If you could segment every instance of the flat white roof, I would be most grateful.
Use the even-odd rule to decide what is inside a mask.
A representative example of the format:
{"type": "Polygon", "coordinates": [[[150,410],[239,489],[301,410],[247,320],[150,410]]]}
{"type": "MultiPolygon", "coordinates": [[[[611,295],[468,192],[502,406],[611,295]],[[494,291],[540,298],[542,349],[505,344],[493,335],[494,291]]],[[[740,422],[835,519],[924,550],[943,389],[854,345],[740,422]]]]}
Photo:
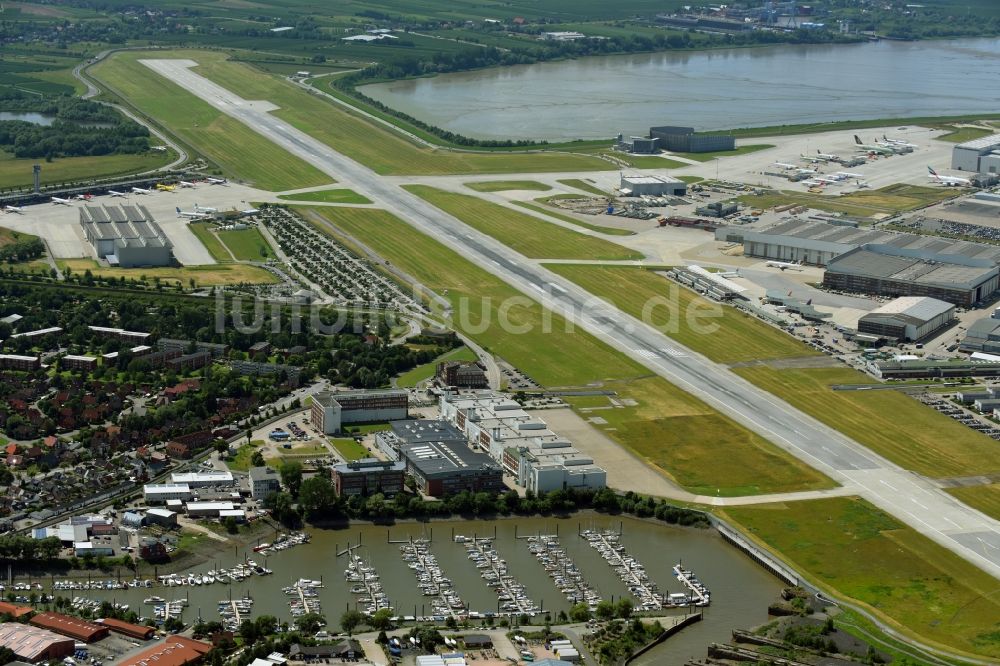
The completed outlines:
{"type": "Polygon", "coordinates": [[[0,354],[0,359],[18,360],[25,361],[37,361],[38,357],[33,356],[29,356],[8,354],[0,354]]]}
{"type": "Polygon", "coordinates": [[[174,484],[187,484],[199,482],[232,482],[234,478],[232,473],[227,471],[208,471],[204,472],[174,473],[170,475],[174,484]]]}
{"type": "Polygon", "coordinates": [[[198,510],[207,510],[230,511],[234,509],[234,506],[232,502],[188,502],[186,506],[189,511],[193,509],[198,510]]]}
{"type": "Polygon", "coordinates": [[[960,148],[980,150],[991,148],[1000,144],[1000,133],[988,136],[982,137],[958,144],[955,148],[960,148]]]}
{"type": "Polygon", "coordinates": [[[669,176],[645,175],[629,175],[627,176],[622,176],[622,182],[635,185],[638,184],[679,184],[685,182],[669,176]]]}
{"type": "Polygon", "coordinates": [[[25,332],[12,335],[11,338],[28,337],[32,337],[45,335],[62,331],[62,327],[50,327],[48,328],[25,332]]]}
{"type": "Polygon", "coordinates": [[[926,320],[930,319],[953,310],[955,306],[950,303],[929,297],[908,296],[897,298],[869,312],[869,314],[900,314],[926,320]]]}
{"type": "Polygon", "coordinates": [[[163,484],[146,484],[143,489],[145,493],[150,494],[148,493],[185,492],[190,492],[190,486],[186,483],[167,483],[163,484]]]}
{"type": "Polygon", "coordinates": [[[167,509],[157,508],[151,508],[146,511],[147,515],[152,515],[167,518],[178,515],[175,512],[167,509]]]}
{"type": "Polygon", "coordinates": [[[76,360],[80,361],[93,362],[97,360],[96,357],[81,355],[74,355],[68,354],[61,358],[65,360],[76,360]]]}

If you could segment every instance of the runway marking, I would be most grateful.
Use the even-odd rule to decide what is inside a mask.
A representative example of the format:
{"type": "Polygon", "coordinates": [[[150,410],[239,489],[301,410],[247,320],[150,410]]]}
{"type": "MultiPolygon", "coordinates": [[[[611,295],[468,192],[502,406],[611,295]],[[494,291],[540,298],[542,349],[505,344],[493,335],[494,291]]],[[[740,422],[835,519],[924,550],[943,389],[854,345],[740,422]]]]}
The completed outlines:
{"type": "Polygon", "coordinates": [[[979,542],[986,546],[991,548],[997,551],[998,547],[984,540],[980,537],[976,537],[979,542]]]}
{"type": "Polygon", "coordinates": [[[541,287],[534,283],[529,283],[531,287],[543,294],[546,292],[541,287]]]}
{"type": "Polygon", "coordinates": [[[675,348],[666,347],[662,348],[662,352],[669,356],[676,357],[687,357],[687,354],[675,348]]]}
{"type": "Polygon", "coordinates": [[[961,526],[950,518],[945,517],[944,519],[948,522],[955,526],[957,528],[961,528],[961,526]]]}
{"type": "Polygon", "coordinates": [[[898,489],[887,482],[883,480],[878,481],[884,485],[888,487],[894,491],[898,492],[898,489]]]}
{"type": "Polygon", "coordinates": [[[643,349],[633,349],[634,353],[644,358],[649,359],[654,359],[660,357],[657,353],[649,350],[643,349]]]}
{"type": "Polygon", "coordinates": [[[913,498],[910,498],[912,502],[916,504],[927,511],[928,507],[913,498]]]}
{"type": "Polygon", "coordinates": [[[549,285],[554,289],[558,291],[563,293],[567,293],[567,290],[561,286],[555,283],[550,282],[549,285]]]}

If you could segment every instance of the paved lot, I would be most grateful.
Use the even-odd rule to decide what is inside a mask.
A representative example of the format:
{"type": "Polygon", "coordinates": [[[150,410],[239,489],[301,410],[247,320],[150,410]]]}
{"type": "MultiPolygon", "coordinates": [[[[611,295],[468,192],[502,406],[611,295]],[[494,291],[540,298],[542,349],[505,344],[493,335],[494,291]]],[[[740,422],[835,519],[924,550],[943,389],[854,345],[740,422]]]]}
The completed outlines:
{"type": "MultiPolygon", "coordinates": [[[[906,524],[1000,578],[1000,523],[964,505],[937,488],[933,482],[905,470],[700,355],[681,346],[641,322],[616,310],[602,311],[588,306],[591,295],[491,238],[476,231],[322,143],[270,115],[253,109],[235,94],[190,71],[184,61],[150,60],[142,62],[241,122],[386,208],[417,228],[449,246],[548,307],[567,313],[572,321],[611,346],[738,421],[846,486],[857,486],[861,495],[906,524]]],[[[781,148],[806,153],[810,137],[796,137],[781,148]]],[[[884,160],[900,166],[912,162],[915,175],[916,161],[927,156],[918,154],[884,160]]],[[[885,180],[908,176],[902,169],[885,180]]],[[[774,160],[777,156],[762,155],[759,159],[774,160]]],[[[836,143],[825,150],[842,150],[836,143]]]]}

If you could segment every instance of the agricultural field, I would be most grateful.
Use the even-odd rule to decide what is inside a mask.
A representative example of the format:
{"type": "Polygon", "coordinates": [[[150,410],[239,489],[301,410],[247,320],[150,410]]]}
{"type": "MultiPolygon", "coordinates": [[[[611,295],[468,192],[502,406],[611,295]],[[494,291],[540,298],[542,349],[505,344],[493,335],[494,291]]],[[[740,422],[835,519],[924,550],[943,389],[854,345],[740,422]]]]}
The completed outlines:
{"type": "Polygon", "coordinates": [[[415,367],[397,377],[395,386],[409,388],[414,386],[433,377],[436,371],[437,364],[446,361],[475,361],[479,357],[467,347],[463,346],[446,352],[431,362],[415,367]]]}
{"type": "Polygon", "coordinates": [[[993,659],[1000,657],[1000,601],[996,597],[997,581],[986,573],[859,498],[834,498],[783,504],[731,507],[719,511],[721,515],[742,526],[752,537],[781,554],[790,564],[829,593],[854,599],[898,631],[942,647],[993,659]]]}
{"type": "Polygon", "coordinates": [[[448,299],[457,314],[452,323],[487,349],[525,372],[543,386],[611,386],[624,398],[636,400],[635,406],[615,410],[608,419],[618,430],[607,429],[606,434],[667,472],[693,492],[724,495],[736,495],[832,486],[832,481],[663,379],[651,378],[648,370],[578,329],[569,332],[562,317],[552,314],[549,332],[542,331],[543,308],[445,246],[382,210],[328,208],[296,209],[319,228],[335,235],[341,232],[359,240],[401,270],[448,299]],[[507,319],[514,325],[531,327],[521,335],[506,334],[497,324],[499,305],[512,298],[521,298],[526,305],[512,308],[507,319]]]}
{"type": "Polygon", "coordinates": [[[839,196],[829,196],[785,191],[773,192],[761,195],[743,195],[736,198],[740,201],[755,208],[767,208],[788,204],[801,205],[833,213],[841,213],[858,217],[868,217],[908,211],[953,197],[956,193],[948,188],[937,188],[900,184],[896,184],[877,189],[853,192],[839,196]]]}
{"type": "MultiPolygon", "coordinates": [[[[330,181],[329,177],[255,132],[242,123],[219,112],[205,102],[164,78],[157,75],[136,60],[146,57],[166,57],[162,52],[120,52],[91,67],[89,72],[94,78],[143,114],[152,118],[197,153],[203,154],[227,173],[263,189],[284,190],[325,184],[330,181]]],[[[179,54],[195,55],[199,53],[175,52],[179,54]]]]}
{"type": "Polygon", "coordinates": [[[89,269],[94,276],[131,279],[151,285],[159,283],[168,286],[179,286],[183,288],[246,284],[273,284],[278,281],[273,274],[259,267],[239,264],[225,264],[198,266],[139,268],[117,268],[105,267],[91,259],[64,259],[57,262],[61,270],[71,269],[75,273],[83,273],[89,269]]]}
{"type": "Polygon", "coordinates": [[[548,185],[537,181],[521,180],[512,180],[510,181],[486,181],[465,183],[465,186],[477,192],[495,192],[521,190],[526,190],[547,191],[553,189],[548,185]]]}
{"type": "Polygon", "coordinates": [[[793,369],[775,369],[767,367],[743,367],[733,370],[740,376],[786,401],[795,407],[905,468],[933,478],[1000,473],[1000,450],[992,439],[973,430],[897,391],[833,391],[829,387],[834,384],[871,384],[870,379],[858,372],[845,368],[793,369]]]}
{"type": "Polygon", "coordinates": [[[962,502],[994,519],[1000,520],[1000,484],[993,483],[985,485],[977,485],[948,488],[945,490],[962,502]]]}
{"type": "Polygon", "coordinates": [[[237,230],[226,230],[217,232],[218,238],[229,250],[237,261],[244,261],[261,262],[275,258],[274,251],[258,229],[254,228],[237,230]]]}
{"type": "Polygon", "coordinates": [[[605,240],[581,234],[545,221],[472,196],[453,193],[426,186],[411,185],[404,188],[474,228],[496,239],[529,258],[590,259],[616,260],[641,259],[641,254],[605,240]]]}
{"type": "Polygon", "coordinates": [[[291,194],[278,195],[279,199],[291,201],[317,202],[326,203],[351,204],[369,204],[373,203],[370,199],[349,189],[331,189],[291,194]]]}
{"type": "MultiPolygon", "coordinates": [[[[9,87],[32,93],[55,94],[72,94],[79,91],[81,84],[72,77],[71,70],[78,61],[72,57],[13,51],[5,54],[4,58],[0,63],[0,87],[9,87]]],[[[6,11],[3,16],[6,20],[6,11]]]]}
{"type": "Polygon", "coordinates": [[[146,154],[93,156],[54,158],[50,161],[30,158],[16,158],[0,150],[0,190],[17,189],[29,186],[33,183],[33,164],[41,164],[41,184],[46,185],[56,185],[74,183],[87,183],[96,178],[135,173],[155,169],[171,162],[177,155],[171,151],[161,152],[152,151],[146,154]]]}
{"type": "MultiPolygon", "coordinates": [[[[609,235],[622,236],[626,236],[635,235],[635,232],[624,229],[613,227],[608,227],[590,224],[582,220],[549,208],[522,201],[515,201],[511,203],[529,210],[539,213],[597,232],[609,235]]],[[[540,198],[535,201],[545,201],[540,198]]]]}
{"type": "Polygon", "coordinates": [[[656,302],[664,303],[652,310],[646,322],[673,339],[719,363],[734,363],[744,361],[816,356],[821,354],[781,331],[737,310],[714,303],[652,271],[640,267],[550,264],[545,267],[568,279],[632,316],[643,319],[643,309],[656,302]],[[707,315],[697,320],[711,326],[711,331],[698,332],[687,313],[707,315]]]}

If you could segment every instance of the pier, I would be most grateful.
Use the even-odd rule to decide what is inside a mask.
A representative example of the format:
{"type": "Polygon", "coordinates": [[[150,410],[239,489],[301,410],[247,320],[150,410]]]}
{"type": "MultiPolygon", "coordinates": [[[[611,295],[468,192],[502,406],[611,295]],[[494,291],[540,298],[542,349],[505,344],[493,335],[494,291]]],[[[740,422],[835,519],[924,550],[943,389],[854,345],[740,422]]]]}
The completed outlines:
{"type": "Polygon", "coordinates": [[[351,589],[351,593],[361,595],[358,603],[366,603],[365,613],[371,614],[383,608],[392,608],[388,598],[385,593],[379,580],[379,576],[372,567],[365,564],[360,556],[355,553],[351,555],[351,561],[344,573],[346,581],[356,583],[351,589]]]}
{"type": "Polygon", "coordinates": [[[698,579],[692,571],[683,568],[680,562],[672,568],[676,578],[690,591],[690,600],[694,605],[701,606],[706,606],[710,604],[710,592],[698,579]]]}
{"type": "Polygon", "coordinates": [[[506,560],[501,559],[492,545],[493,538],[473,538],[467,541],[463,536],[461,541],[457,535],[454,540],[461,542],[465,542],[469,558],[476,563],[476,567],[483,570],[481,577],[497,592],[499,613],[535,615],[539,610],[534,602],[528,598],[525,588],[508,572],[506,560]]]}
{"type": "Polygon", "coordinates": [[[453,587],[451,580],[444,576],[435,556],[429,550],[429,541],[424,539],[410,540],[399,547],[404,561],[417,577],[419,588],[425,596],[435,596],[432,606],[435,614],[456,617],[462,614],[465,610],[465,605],[453,587]]]}
{"type": "Polygon", "coordinates": [[[589,609],[593,612],[601,599],[600,595],[587,583],[582,574],[566,552],[559,544],[558,535],[538,535],[534,536],[516,537],[527,539],[529,550],[542,565],[548,575],[570,603],[586,603],[589,609]]]}
{"type": "Polygon", "coordinates": [[[657,586],[649,577],[645,570],[644,566],[626,552],[624,547],[620,543],[620,535],[616,532],[585,530],[580,534],[592,547],[596,549],[612,568],[633,595],[638,599],[641,610],[648,611],[660,610],[666,605],[664,596],[657,591],[657,586]]]}

